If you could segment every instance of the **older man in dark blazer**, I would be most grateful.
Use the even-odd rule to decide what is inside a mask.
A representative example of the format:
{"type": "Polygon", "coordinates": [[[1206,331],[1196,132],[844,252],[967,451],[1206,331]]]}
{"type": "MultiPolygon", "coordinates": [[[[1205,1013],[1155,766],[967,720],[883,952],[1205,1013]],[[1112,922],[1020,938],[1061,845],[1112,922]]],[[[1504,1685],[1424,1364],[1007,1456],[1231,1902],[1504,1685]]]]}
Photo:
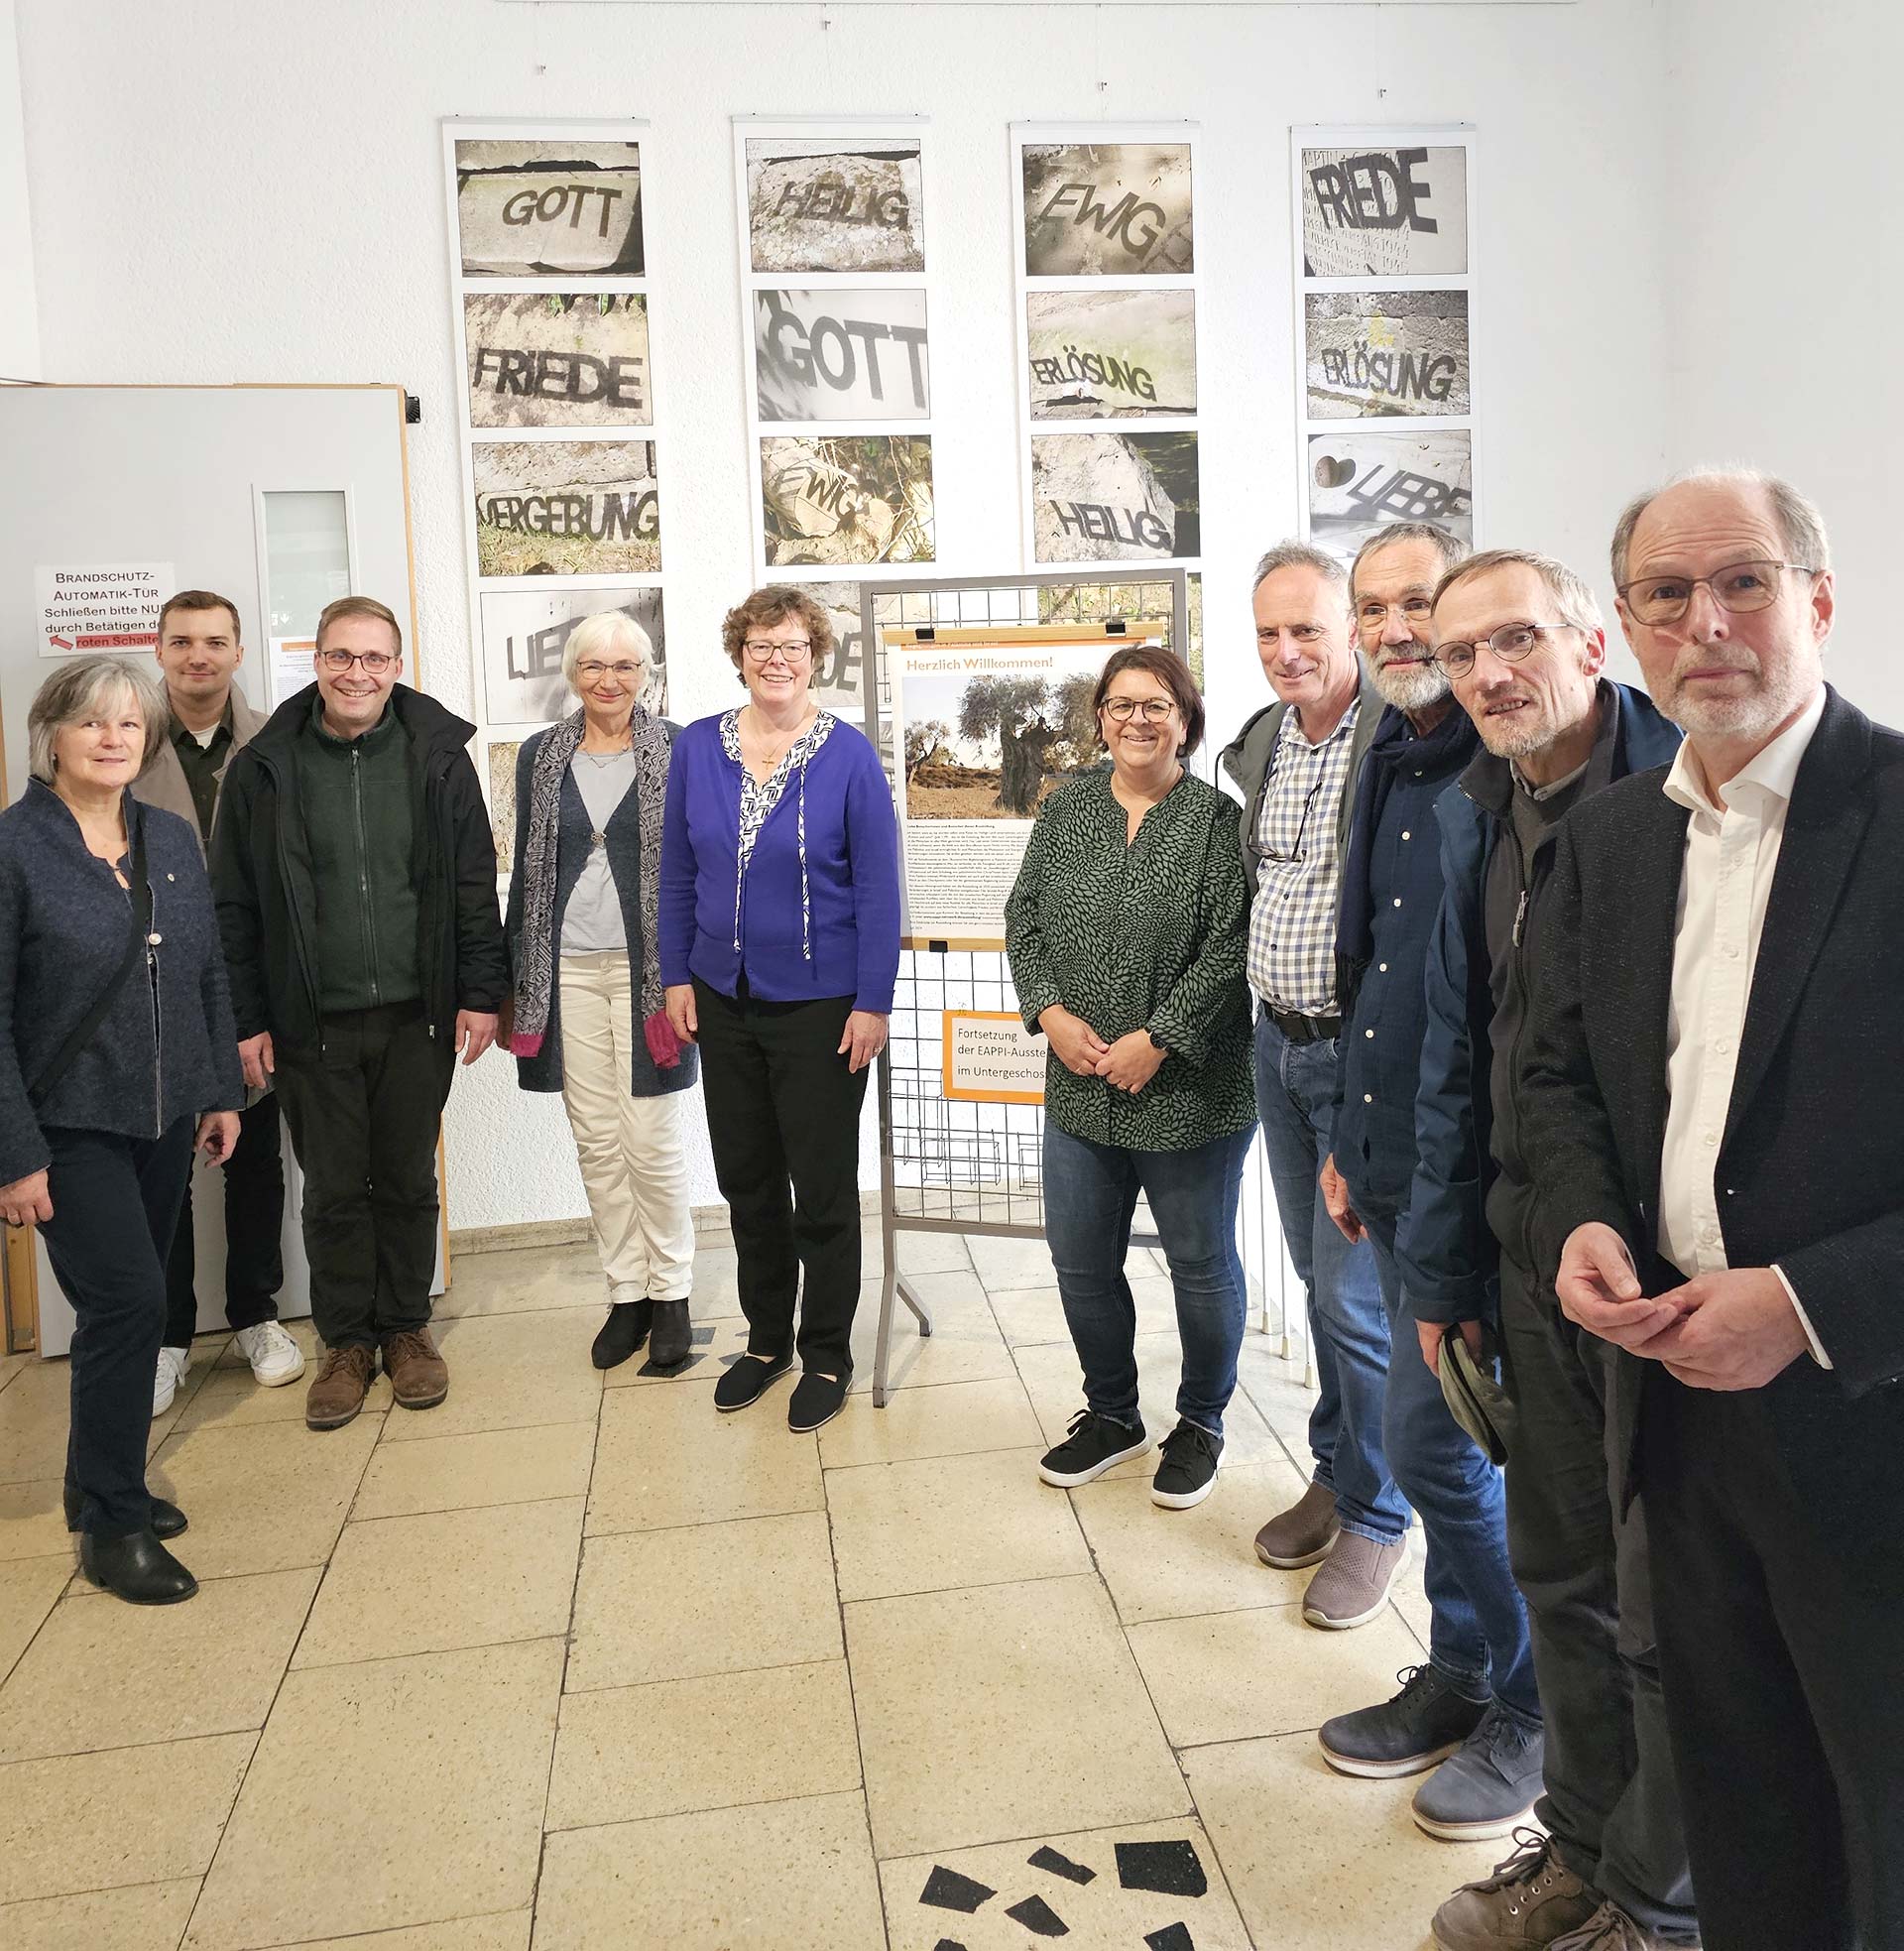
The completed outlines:
{"type": "Polygon", "coordinates": [[[1904,736],[1871,723],[1822,681],[1835,599],[1823,522],[1796,490],[1754,474],[1690,476],[1626,510],[1612,548],[1621,622],[1656,701],[1689,735],[1671,769],[1632,776],[1577,809],[1564,828],[1539,945],[1546,970],[1521,1080],[1527,1149],[1538,1169],[1535,1246],[1569,1317],[1618,1346],[1613,1436],[1625,1494],[1646,1493],[1662,1674],[1702,1926],[1709,1951],[1897,1951],[1904,1946],[1904,1101],[1896,1042],[1904,1020],[1904,736]]]}

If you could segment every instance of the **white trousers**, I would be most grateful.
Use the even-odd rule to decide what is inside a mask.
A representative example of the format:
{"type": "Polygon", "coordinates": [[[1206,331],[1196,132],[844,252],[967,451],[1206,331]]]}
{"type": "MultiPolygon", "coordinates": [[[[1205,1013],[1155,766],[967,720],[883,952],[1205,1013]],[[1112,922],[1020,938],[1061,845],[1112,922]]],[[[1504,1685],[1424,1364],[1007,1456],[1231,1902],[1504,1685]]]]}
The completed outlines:
{"type": "Polygon", "coordinates": [[[680,1093],[639,1098],[630,1092],[633,1027],[630,960],[625,951],[560,956],[559,967],[563,1099],[573,1133],[603,1273],[613,1301],[686,1298],[690,1291],[694,1245],[679,1106],[680,1093]]]}

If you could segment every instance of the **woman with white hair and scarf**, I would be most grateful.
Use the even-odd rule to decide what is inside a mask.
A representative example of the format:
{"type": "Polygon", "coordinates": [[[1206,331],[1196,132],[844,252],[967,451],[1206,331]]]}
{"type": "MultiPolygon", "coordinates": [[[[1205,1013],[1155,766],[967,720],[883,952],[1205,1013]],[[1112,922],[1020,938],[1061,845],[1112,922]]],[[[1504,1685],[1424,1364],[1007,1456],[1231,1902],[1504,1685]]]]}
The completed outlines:
{"type": "Polygon", "coordinates": [[[667,1025],[659,973],[657,912],[660,852],[672,728],[639,703],[654,654],[647,633],[625,612],[608,610],[577,623],[563,647],[563,671],[580,708],[523,744],[517,760],[515,857],[506,923],[513,975],[514,1017],[510,1040],[523,1090],[563,1093],[608,1292],[609,1316],[592,1344],[595,1367],[614,1368],[650,1341],[651,1365],[677,1369],[690,1352],[689,1304],[694,1239],[677,1095],[695,1080],[695,1058],[667,1025]]]}
{"type": "Polygon", "coordinates": [[[799,1358],[802,1374],[787,1407],[791,1430],[814,1430],[843,1407],[853,1375],[849,1340],[860,1286],[859,1129],[869,1067],[885,1044],[897,968],[900,918],[895,820],[891,790],[869,740],[816,704],[810,683],[833,646],[828,613],[803,589],[775,585],[757,590],[723,619],[724,646],[749,693],[746,705],[695,722],[681,733],[668,786],[660,924],[667,1014],[678,1036],[703,1047],[708,1128],[718,1182],[730,1208],[741,1305],[749,1324],[747,1352],[715,1384],[714,1406],[729,1413],[749,1406],[799,1358]]]}

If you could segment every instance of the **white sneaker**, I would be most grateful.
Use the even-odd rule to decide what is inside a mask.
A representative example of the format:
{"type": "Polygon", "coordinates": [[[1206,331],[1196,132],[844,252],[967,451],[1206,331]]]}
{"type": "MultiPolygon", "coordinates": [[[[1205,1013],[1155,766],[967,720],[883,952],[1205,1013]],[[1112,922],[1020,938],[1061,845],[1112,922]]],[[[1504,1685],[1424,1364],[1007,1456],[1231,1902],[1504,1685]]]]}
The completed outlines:
{"type": "Polygon", "coordinates": [[[266,1388],[288,1385],[302,1375],[305,1365],[301,1350],[276,1320],[268,1320],[236,1333],[235,1339],[239,1350],[248,1362],[258,1384],[266,1388]]]}
{"type": "Polygon", "coordinates": [[[151,1414],[156,1418],[166,1412],[172,1404],[178,1385],[190,1367],[190,1351],[188,1347],[162,1346],[158,1357],[151,1414]]]}

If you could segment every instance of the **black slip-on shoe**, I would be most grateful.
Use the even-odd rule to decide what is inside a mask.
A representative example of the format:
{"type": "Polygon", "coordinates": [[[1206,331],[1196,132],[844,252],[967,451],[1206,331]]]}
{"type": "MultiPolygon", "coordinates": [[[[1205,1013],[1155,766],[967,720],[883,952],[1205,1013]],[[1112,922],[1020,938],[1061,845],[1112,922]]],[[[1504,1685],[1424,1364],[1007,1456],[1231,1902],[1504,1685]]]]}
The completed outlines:
{"type": "Polygon", "coordinates": [[[722,1412],[734,1412],[756,1402],[771,1385],[792,1369],[791,1352],[773,1358],[744,1354],[717,1382],[713,1393],[716,1409],[722,1412]]]}
{"type": "Polygon", "coordinates": [[[1152,1503],[1165,1509],[1190,1509],[1204,1500],[1215,1486],[1224,1438],[1182,1419],[1160,1444],[1160,1463],[1153,1480],[1152,1503]]]}
{"type": "Polygon", "coordinates": [[[787,1423],[792,1433],[807,1433],[820,1427],[843,1409],[848,1397],[851,1375],[849,1371],[836,1378],[810,1373],[803,1374],[789,1401],[787,1423]]]}
{"type": "MultiPolygon", "coordinates": [[[[151,1512],[150,1528],[159,1539],[164,1540],[182,1534],[187,1528],[187,1521],[180,1508],[155,1495],[150,1498],[151,1512]]],[[[65,1486],[63,1490],[64,1517],[68,1532],[77,1532],[80,1527],[80,1495],[73,1486],[65,1486]]]]}
{"type": "Polygon", "coordinates": [[[645,1298],[637,1301],[611,1303],[608,1317],[594,1339],[591,1351],[592,1365],[599,1370],[612,1369],[629,1359],[642,1348],[649,1336],[654,1302],[645,1298]]]}
{"type": "Polygon", "coordinates": [[[1122,1462],[1145,1453],[1151,1445],[1141,1423],[1126,1424],[1086,1408],[1071,1419],[1066,1440],[1044,1454],[1038,1465],[1038,1475],[1046,1484],[1068,1489],[1089,1483],[1122,1462]]]}

